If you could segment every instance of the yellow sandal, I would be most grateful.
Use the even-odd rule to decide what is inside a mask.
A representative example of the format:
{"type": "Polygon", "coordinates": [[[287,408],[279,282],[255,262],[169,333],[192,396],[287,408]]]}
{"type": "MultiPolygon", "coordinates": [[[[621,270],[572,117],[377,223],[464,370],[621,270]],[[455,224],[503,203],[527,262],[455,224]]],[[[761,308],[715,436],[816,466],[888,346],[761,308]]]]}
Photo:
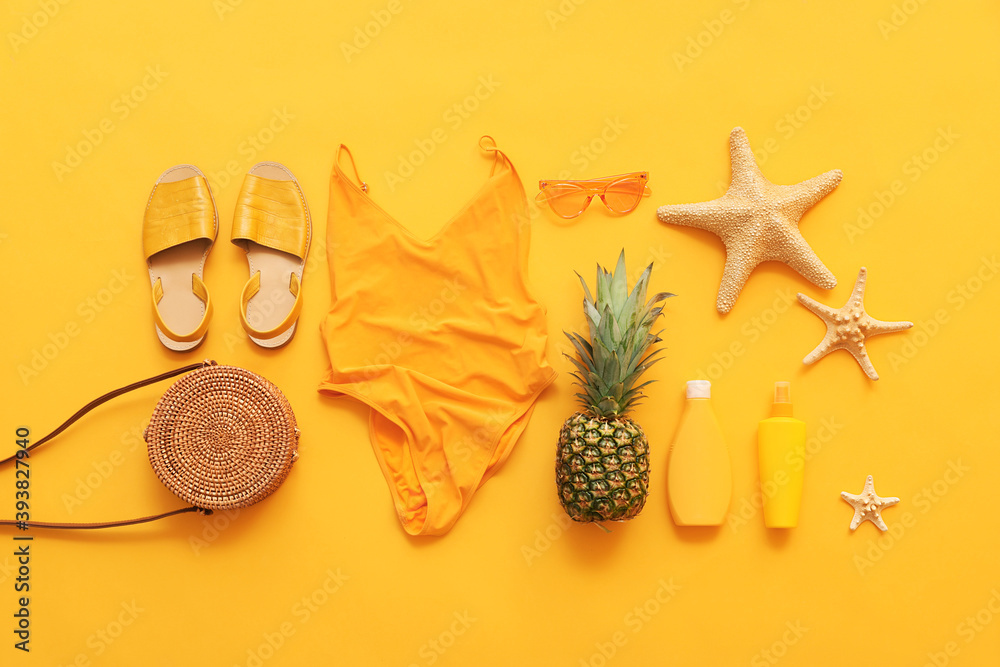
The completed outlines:
{"type": "Polygon", "coordinates": [[[292,173],[283,165],[273,162],[261,162],[250,169],[243,183],[234,215],[232,242],[246,252],[250,275],[241,295],[240,311],[242,324],[253,342],[262,347],[275,348],[287,343],[295,333],[297,320],[302,306],[302,289],[303,271],[311,242],[312,230],[310,214],[302,189],[292,173]]]}
{"type": "Polygon", "coordinates": [[[150,195],[143,219],[143,248],[151,282],[154,323],[160,342],[169,349],[180,352],[194,349],[204,340],[212,312],[212,303],[204,281],[204,265],[218,232],[218,215],[213,195],[204,174],[193,165],[178,165],[167,170],[158,178],[150,195]]]}

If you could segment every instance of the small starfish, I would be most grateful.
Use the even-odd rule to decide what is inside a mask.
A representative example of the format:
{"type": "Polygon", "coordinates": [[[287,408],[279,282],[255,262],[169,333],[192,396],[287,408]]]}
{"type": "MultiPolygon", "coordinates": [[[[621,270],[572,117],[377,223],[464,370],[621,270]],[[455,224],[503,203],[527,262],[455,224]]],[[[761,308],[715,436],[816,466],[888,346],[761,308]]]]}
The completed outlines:
{"type": "Polygon", "coordinates": [[[804,213],[835,189],[842,179],[841,170],[833,170],[794,185],[774,185],[762,175],[743,129],[737,126],[730,134],[731,182],[726,193],[720,198],[706,202],[658,207],[657,216],[661,222],[693,227],[709,231],[720,237],[726,249],[726,261],[717,299],[717,310],[727,314],[732,308],[751,273],[760,263],[770,260],[783,261],[820,288],[830,289],[836,286],[836,277],[819,259],[799,232],[798,225],[804,213]]]}
{"type": "Polygon", "coordinates": [[[858,495],[842,492],[840,497],[854,507],[855,513],[849,528],[854,531],[862,522],[868,520],[875,524],[883,533],[888,529],[881,516],[881,511],[900,502],[899,497],[880,497],[875,493],[872,475],[868,475],[863,491],[858,495]]]}
{"type": "Polygon", "coordinates": [[[871,380],[879,379],[865,348],[865,341],[872,336],[904,330],[913,327],[912,323],[907,321],[885,322],[870,317],[865,311],[863,301],[867,275],[866,267],[861,267],[852,295],[846,304],[839,310],[835,310],[816,301],[801,293],[797,294],[799,302],[823,320],[827,326],[826,335],[819,345],[803,359],[803,364],[811,364],[837,349],[846,349],[851,353],[871,380]]]}

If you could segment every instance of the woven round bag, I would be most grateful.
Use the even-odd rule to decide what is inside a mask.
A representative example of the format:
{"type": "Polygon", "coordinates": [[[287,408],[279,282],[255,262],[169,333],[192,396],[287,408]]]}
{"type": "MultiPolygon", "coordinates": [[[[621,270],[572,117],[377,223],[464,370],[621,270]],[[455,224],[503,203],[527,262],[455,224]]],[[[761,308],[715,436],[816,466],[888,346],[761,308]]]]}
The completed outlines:
{"type": "Polygon", "coordinates": [[[144,433],[151,467],[162,483],[189,506],[155,515],[123,520],[88,523],[39,522],[31,519],[27,506],[12,520],[0,519],[0,524],[21,528],[88,529],[108,528],[140,524],[190,512],[210,514],[215,510],[243,508],[255,504],[275,491],[286,478],[298,455],[299,432],[291,406],[281,391],[272,383],[251,371],[207,361],[186,366],[113,390],[90,402],[48,435],[29,445],[29,428],[17,428],[19,451],[1,461],[0,465],[29,458],[31,451],[53,439],[94,408],[118,396],[181,375],[159,399],[144,433]]]}
{"type": "Polygon", "coordinates": [[[264,378],[243,368],[221,365],[207,365],[184,376],[172,385],[158,401],[144,435],[152,469],[163,484],[182,500],[204,509],[235,509],[253,505],[269,495],[283,483],[296,459],[299,433],[291,406],[280,389],[264,378]]]}

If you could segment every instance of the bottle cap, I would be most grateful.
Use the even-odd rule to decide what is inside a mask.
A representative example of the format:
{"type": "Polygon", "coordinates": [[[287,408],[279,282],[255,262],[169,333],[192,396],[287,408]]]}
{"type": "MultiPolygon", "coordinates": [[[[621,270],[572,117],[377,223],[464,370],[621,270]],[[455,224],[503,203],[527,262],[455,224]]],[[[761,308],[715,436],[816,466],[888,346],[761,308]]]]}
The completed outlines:
{"type": "Polygon", "coordinates": [[[687,398],[711,398],[711,382],[704,380],[687,381],[687,398]]]}

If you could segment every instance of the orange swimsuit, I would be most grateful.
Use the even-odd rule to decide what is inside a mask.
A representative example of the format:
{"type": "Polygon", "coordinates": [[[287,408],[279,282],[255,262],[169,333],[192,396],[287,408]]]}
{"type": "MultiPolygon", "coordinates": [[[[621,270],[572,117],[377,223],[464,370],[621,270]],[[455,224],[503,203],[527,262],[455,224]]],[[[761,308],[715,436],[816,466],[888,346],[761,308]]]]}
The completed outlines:
{"type": "Polygon", "coordinates": [[[319,390],[327,395],[350,395],[370,405],[370,438],[404,528],[410,535],[441,535],[448,531],[467,507],[474,492],[502,465],[527,423],[538,394],[555,379],[555,371],[546,363],[546,312],[527,290],[525,271],[529,241],[525,192],[511,163],[488,136],[479,143],[495,157],[489,179],[474,197],[429,240],[417,239],[371,199],[340,167],[340,154],[350,151],[341,144],[331,178],[328,232],[329,263],[333,304],[321,328],[331,364],[319,390]]]}

